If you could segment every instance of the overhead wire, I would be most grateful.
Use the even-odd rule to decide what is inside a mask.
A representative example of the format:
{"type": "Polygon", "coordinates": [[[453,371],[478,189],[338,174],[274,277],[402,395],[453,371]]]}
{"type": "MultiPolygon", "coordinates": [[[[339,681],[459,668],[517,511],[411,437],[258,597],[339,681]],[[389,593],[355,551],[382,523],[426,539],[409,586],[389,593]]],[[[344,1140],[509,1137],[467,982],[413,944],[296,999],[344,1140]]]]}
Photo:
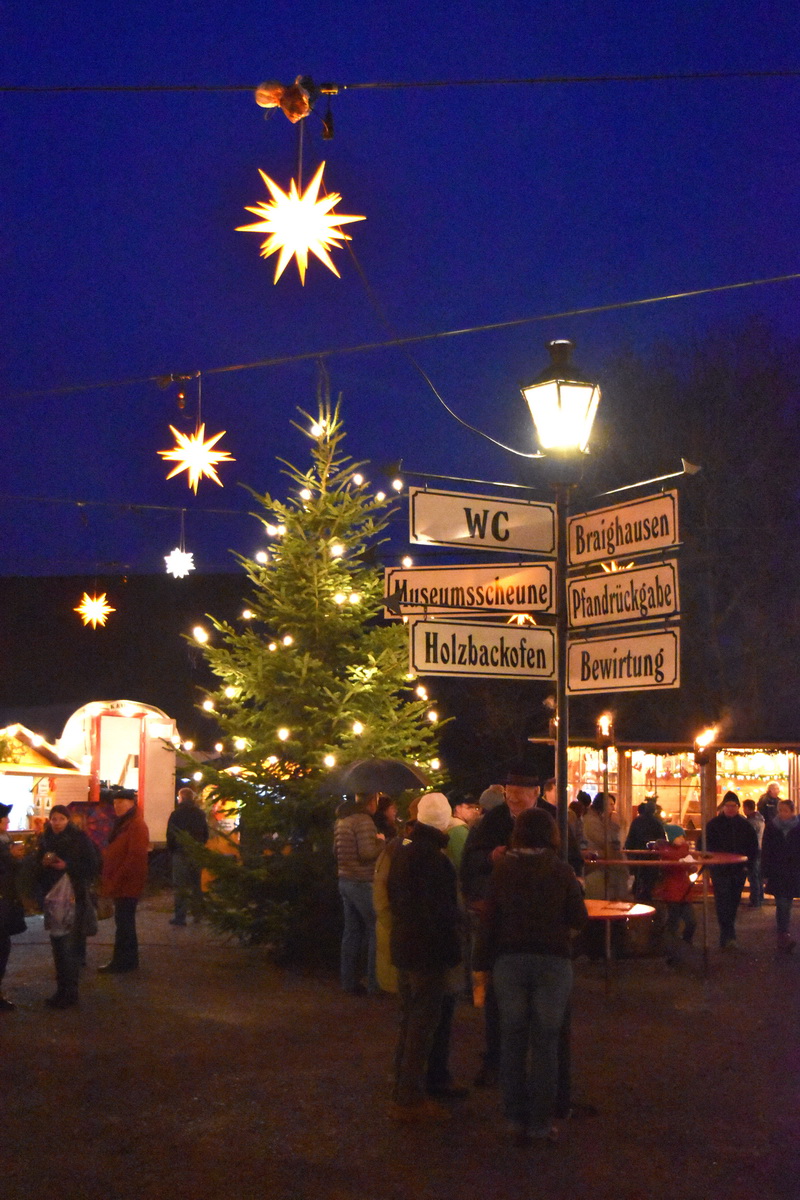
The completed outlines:
{"type": "MultiPolygon", "coordinates": [[[[660,303],[798,280],[800,271],[771,277],[668,293],[656,296],[592,306],[585,306],[525,317],[423,334],[396,337],[386,340],[307,351],[295,354],[281,355],[259,360],[203,369],[203,375],[216,375],[288,365],[308,361],[401,347],[472,334],[519,327],[524,325],[616,311],[660,303]]],[[[167,371],[152,375],[83,383],[54,388],[27,390],[8,394],[5,399],[12,400],[73,394],[88,391],[97,391],[149,383],[161,384],[164,379],[170,377],[167,371]]]]}

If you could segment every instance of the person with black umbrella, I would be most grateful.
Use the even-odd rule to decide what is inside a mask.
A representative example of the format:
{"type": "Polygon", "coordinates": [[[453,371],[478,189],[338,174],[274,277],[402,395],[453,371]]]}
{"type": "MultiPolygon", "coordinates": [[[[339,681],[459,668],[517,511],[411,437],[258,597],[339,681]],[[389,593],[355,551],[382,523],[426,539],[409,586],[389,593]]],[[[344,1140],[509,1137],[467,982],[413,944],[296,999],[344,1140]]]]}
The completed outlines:
{"type": "Polygon", "coordinates": [[[355,801],[345,801],[337,808],[334,832],[334,849],[337,861],[338,887],[343,907],[344,926],[341,947],[340,968],[342,989],[350,994],[375,993],[380,992],[376,972],[376,934],[373,898],[373,879],[377,860],[385,844],[385,836],[379,833],[373,820],[379,798],[379,792],[356,793],[355,801]],[[367,988],[362,985],[359,978],[360,962],[362,951],[366,949],[367,971],[367,988]]]}

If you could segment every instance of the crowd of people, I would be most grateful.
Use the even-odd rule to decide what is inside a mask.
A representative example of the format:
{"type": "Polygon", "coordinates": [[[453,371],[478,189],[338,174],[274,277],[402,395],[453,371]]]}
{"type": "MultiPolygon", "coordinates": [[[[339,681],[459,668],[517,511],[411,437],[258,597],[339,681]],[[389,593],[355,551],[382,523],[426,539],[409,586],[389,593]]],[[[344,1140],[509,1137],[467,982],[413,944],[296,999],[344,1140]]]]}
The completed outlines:
{"type": "MultiPolygon", "coordinates": [[[[98,909],[107,905],[113,909],[114,941],[110,960],[96,969],[102,974],[125,974],[139,968],[139,949],[136,922],[137,907],[148,878],[150,835],[133,791],[113,796],[114,821],[103,853],[80,825],[80,816],[59,803],[52,806],[34,849],[31,883],[44,916],[44,927],[50,936],[57,990],[44,1003],[52,1009],[68,1009],[78,1005],[81,970],[86,967],[86,941],[98,931],[98,909]]],[[[191,789],[185,788],[178,793],[178,805],[168,820],[167,835],[175,894],[175,915],[170,923],[185,926],[188,907],[200,919],[200,871],[186,851],[186,838],[203,844],[208,838],[208,822],[191,789]]],[[[10,805],[0,805],[0,1011],[14,1011],[14,1003],[2,995],[2,983],[10,953],[12,937],[26,930],[25,911],[21,897],[20,876],[26,864],[23,845],[16,843],[16,853],[8,833],[10,805]]]]}
{"type": "MultiPolygon", "coordinates": [[[[412,803],[407,820],[399,823],[396,802],[378,793],[363,793],[339,806],[335,827],[335,847],[344,920],[341,954],[341,987],[351,994],[396,993],[399,999],[400,1023],[395,1056],[391,1116],[402,1123],[446,1120],[451,1113],[441,1100],[466,1095],[468,1090],[452,1077],[449,1065],[450,1039],[456,1002],[468,992],[484,1012],[485,1047],[475,1086],[499,1085],[509,1134],[517,1144],[557,1140],[557,1119],[570,1116],[570,1005],[573,959],[580,948],[594,958],[604,954],[602,922],[589,920],[586,899],[637,899],[655,905],[667,963],[680,964],[683,947],[692,943],[697,925],[693,904],[702,896],[698,857],[680,825],[665,820],[652,800],[641,804],[626,834],[617,816],[614,796],[580,792],[569,807],[567,852],[562,854],[556,816],[554,780],[544,783],[522,771],[512,771],[477,798],[460,793],[429,793],[412,803]],[[654,866],[638,868],[606,861],[623,858],[623,850],[650,852],[654,866]]],[[[800,825],[791,801],[780,799],[774,784],[757,805],[747,805],[742,817],[737,795],[727,792],[706,830],[706,847],[715,854],[734,854],[740,861],[709,866],[722,949],[736,948],[736,918],[746,880],[750,878],[750,904],[760,906],[765,891],[775,897],[778,951],[789,954],[795,946],[788,929],[793,898],[800,895],[800,825]]],[[[624,922],[614,922],[615,938],[624,938],[624,922]]]]}

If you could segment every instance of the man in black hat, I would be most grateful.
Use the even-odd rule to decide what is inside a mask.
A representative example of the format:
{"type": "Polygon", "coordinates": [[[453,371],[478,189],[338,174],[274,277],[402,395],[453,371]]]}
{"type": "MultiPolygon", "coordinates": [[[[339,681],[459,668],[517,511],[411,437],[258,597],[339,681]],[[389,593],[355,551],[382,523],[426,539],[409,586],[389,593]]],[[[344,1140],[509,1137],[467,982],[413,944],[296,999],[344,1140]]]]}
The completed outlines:
{"type": "MultiPolygon", "coordinates": [[[[504,787],[505,802],[486,812],[480,822],[471,829],[465,843],[461,861],[460,876],[462,891],[472,920],[476,920],[480,912],[493,866],[508,848],[516,817],[522,812],[535,806],[540,794],[539,778],[520,770],[512,770],[506,776],[504,787]]],[[[488,983],[484,1008],[486,1044],[482,1067],[475,1080],[476,1086],[493,1086],[498,1080],[500,1053],[500,1030],[499,1013],[493,987],[488,983]]]]}

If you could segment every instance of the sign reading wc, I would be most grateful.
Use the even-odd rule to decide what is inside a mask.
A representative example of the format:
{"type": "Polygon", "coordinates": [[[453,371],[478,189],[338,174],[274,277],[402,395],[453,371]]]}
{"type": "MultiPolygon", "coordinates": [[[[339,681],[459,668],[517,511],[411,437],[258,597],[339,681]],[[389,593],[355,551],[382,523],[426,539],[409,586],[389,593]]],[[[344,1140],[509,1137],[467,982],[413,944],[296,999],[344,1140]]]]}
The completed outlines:
{"type": "Polygon", "coordinates": [[[555,505],[540,502],[517,500],[419,488],[409,488],[410,538],[411,543],[466,547],[496,551],[525,552],[551,555],[555,553],[555,505]]]}
{"type": "Polygon", "coordinates": [[[504,625],[419,620],[411,623],[410,662],[412,671],[424,676],[431,675],[551,679],[555,678],[555,640],[553,629],[531,627],[517,628],[504,625]]]}

